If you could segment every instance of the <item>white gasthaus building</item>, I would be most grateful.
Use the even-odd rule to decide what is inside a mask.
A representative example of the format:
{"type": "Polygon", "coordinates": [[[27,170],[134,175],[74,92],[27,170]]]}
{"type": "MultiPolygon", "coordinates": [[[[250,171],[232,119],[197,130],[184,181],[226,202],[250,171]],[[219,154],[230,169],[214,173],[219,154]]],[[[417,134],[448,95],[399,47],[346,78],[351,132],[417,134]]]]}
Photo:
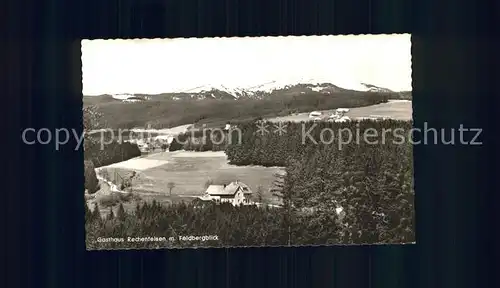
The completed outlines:
{"type": "Polygon", "coordinates": [[[238,181],[236,181],[226,185],[210,185],[203,196],[199,197],[200,200],[209,201],[213,201],[217,203],[230,203],[235,206],[240,205],[250,205],[254,204],[249,197],[253,194],[249,187],[245,184],[238,181]]]}

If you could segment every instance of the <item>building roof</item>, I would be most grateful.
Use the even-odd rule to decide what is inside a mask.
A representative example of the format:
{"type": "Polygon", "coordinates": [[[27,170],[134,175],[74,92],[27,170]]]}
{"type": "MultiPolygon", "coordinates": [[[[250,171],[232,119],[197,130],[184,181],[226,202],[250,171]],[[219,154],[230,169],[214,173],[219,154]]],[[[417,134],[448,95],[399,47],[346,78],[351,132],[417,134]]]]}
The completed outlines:
{"type": "Polygon", "coordinates": [[[195,200],[204,201],[210,201],[211,199],[211,198],[205,195],[195,198],[195,200]]]}
{"type": "Polygon", "coordinates": [[[224,185],[211,185],[207,188],[206,192],[207,194],[212,195],[223,195],[224,193],[224,185]]]}
{"type": "Polygon", "coordinates": [[[252,193],[252,192],[249,187],[245,184],[241,182],[235,181],[237,182],[231,182],[230,184],[226,185],[211,185],[207,188],[206,193],[210,195],[234,195],[237,191],[240,186],[244,194],[248,194],[252,193]]]}
{"type": "Polygon", "coordinates": [[[242,187],[241,188],[245,194],[252,193],[249,187],[245,184],[241,182],[237,181],[236,182],[232,182],[228,185],[226,186],[225,191],[229,191],[231,194],[235,194],[237,191],[238,187],[242,187]]]}

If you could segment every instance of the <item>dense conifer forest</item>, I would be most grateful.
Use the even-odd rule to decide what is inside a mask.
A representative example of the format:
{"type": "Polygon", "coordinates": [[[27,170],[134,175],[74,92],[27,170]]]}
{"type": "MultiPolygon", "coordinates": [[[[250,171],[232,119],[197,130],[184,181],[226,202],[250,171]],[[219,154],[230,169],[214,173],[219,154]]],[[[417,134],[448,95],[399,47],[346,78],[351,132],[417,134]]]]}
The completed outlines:
{"type": "Polygon", "coordinates": [[[238,133],[225,134],[226,140],[222,145],[203,144],[206,150],[225,150],[231,164],[242,165],[285,166],[286,174],[276,176],[274,194],[283,199],[282,208],[265,208],[253,206],[237,207],[196,202],[162,206],[157,203],[138,205],[134,212],[125,212],[121,203],[117,212],[110,212],[107,218],[102,219],[98,210],[86,208],[87,245],[89,249],[127,248],[182,247],[196,246],[200,247],[313,245],[336,244],[406,243],[415,241],[414,220],[413,161],[410,137],[411,122],[390,120],[377,121],[366,120],[341,123],[330,122],[282,123],[282,133],[278,133],[273,123],[249,121],[240,123],[241,139],[238,133]],[[150,242],[98,243],[97,238],[134,236],[167,237],[168,241],[150,242]],[[181,241],[179,236],[189,236],[217,235],[218,240],[204,241],[181,241]],[[259,127],[267,127],[270,133],[260,133],[259,127]]]}

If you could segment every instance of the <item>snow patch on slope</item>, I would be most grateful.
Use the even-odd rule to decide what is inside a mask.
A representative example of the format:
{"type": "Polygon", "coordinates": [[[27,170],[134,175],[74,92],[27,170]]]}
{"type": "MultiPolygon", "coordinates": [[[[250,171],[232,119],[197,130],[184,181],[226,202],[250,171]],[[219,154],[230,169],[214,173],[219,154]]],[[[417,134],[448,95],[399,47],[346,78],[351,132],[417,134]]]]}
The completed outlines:
{"type": "Polygon", "coordinates": [[[182,91],[180,92],[187,93],[194,93],[192,94],[201,93],[205,93],[210,95],[214,97],[213,91],[217,91],[224,92],[232,96],[236,99],[242,96],[246,96],[249,92],[244,89],[240,88],[229,88],[223,85],[202,85],[204,86],[199,86],[194,88],[182,91]]]}
{"type": "Polygon", "coordinates": [[[289,82],[279,81],[275,81],[277,80],[273,81],[267,82],[260,84],[251,86],[246,88],[246,90],[255,92],[259,91],[263,92],[267,92],[269,93],[275,90],[284,89],[292,86],[298,84],[290,84],[289,82]]]}
{"type": "Polygon", "coordinates": [[[122,93],[124,94],[118,94],[112,95],[113,98],[119,100],[125,100],[131,97],[135,97],[134,94],[122,93]]]}
{"type": "MultiPolygon", "coordinates": [[[[305,78],[292,84],[288,81],[281,80],[281,81],[276,80],[249,86],[244,88],[236,87],[229,87],[222,85],[205,85],[178,92],[193,94],[204,94],[209,96],[207,97],[215,97],[214,92],[216,91],[225,93],[237,99],[243,97],[256,97],[261,94],[270,93],[276,90],[281,90],[291,88],[298,85],[305,85],[304,89],[308,89],[312,91],[328,93],[334,92],[336,88],[365,92],[392,92],[391,90],[360,82],[350,80],[337,82],[333,83],[329,81],[322,81],[319,79],[305,78]]],[[[198,96],[199,99],[202,96],[198,96]]],[[[202,98],[206,98],[204,95],[202,98]]]]}

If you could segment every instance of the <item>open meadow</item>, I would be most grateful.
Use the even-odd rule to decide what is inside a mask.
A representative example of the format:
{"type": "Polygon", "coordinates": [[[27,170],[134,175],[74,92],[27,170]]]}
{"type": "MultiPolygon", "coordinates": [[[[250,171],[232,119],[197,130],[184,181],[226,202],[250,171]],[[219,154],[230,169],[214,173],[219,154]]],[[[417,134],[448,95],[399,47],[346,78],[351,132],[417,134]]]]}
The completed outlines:
{"type": "MultiPolygon", "coordinates": [[[[261,189],[265,201],[270,204],[279,204],[279,199],[273,197],[269,191],[275,179],[275,173],[284,170],[279,167],[245,166],[237,166],[228,164],[226,155],[223,151],[217,152],[208,151],[206,152],[176,151],[174,152],[160,152],[99,168],[106,170],[112,183],[120,183],[121,179],[127,179],[135,170],[136,176],[132,178],[132,191],[143,199],[151,200],[155,199],[161,203],[173,203],[181,201],[189,201],[204,194],[207,183],[216,184],[222,184],[237,180],[245,183],[254,191],[261,189]]],[[[104,189],[108,186],[104,183],[104,189]]]]}
{"type": "MultiPolygon", "coordinates": [[[[412,101],[406,100],[389,100],[389,102],[371,105],[352,108],[344,115],[352,119],[356,119],[374,117],[374,118],[385,117],[397,120],[401,120],[408,121],[412,119],[412,101]]],[[[310,120],[309,113],[298,113],[298,114],[271,118],[267,120],[274,122],[289,121],[299,122],[310,120]]],[[[335,111],[335,109],[331,110],[316,110],[321,112],[325,115],[329,115],[335,111]]]]}

